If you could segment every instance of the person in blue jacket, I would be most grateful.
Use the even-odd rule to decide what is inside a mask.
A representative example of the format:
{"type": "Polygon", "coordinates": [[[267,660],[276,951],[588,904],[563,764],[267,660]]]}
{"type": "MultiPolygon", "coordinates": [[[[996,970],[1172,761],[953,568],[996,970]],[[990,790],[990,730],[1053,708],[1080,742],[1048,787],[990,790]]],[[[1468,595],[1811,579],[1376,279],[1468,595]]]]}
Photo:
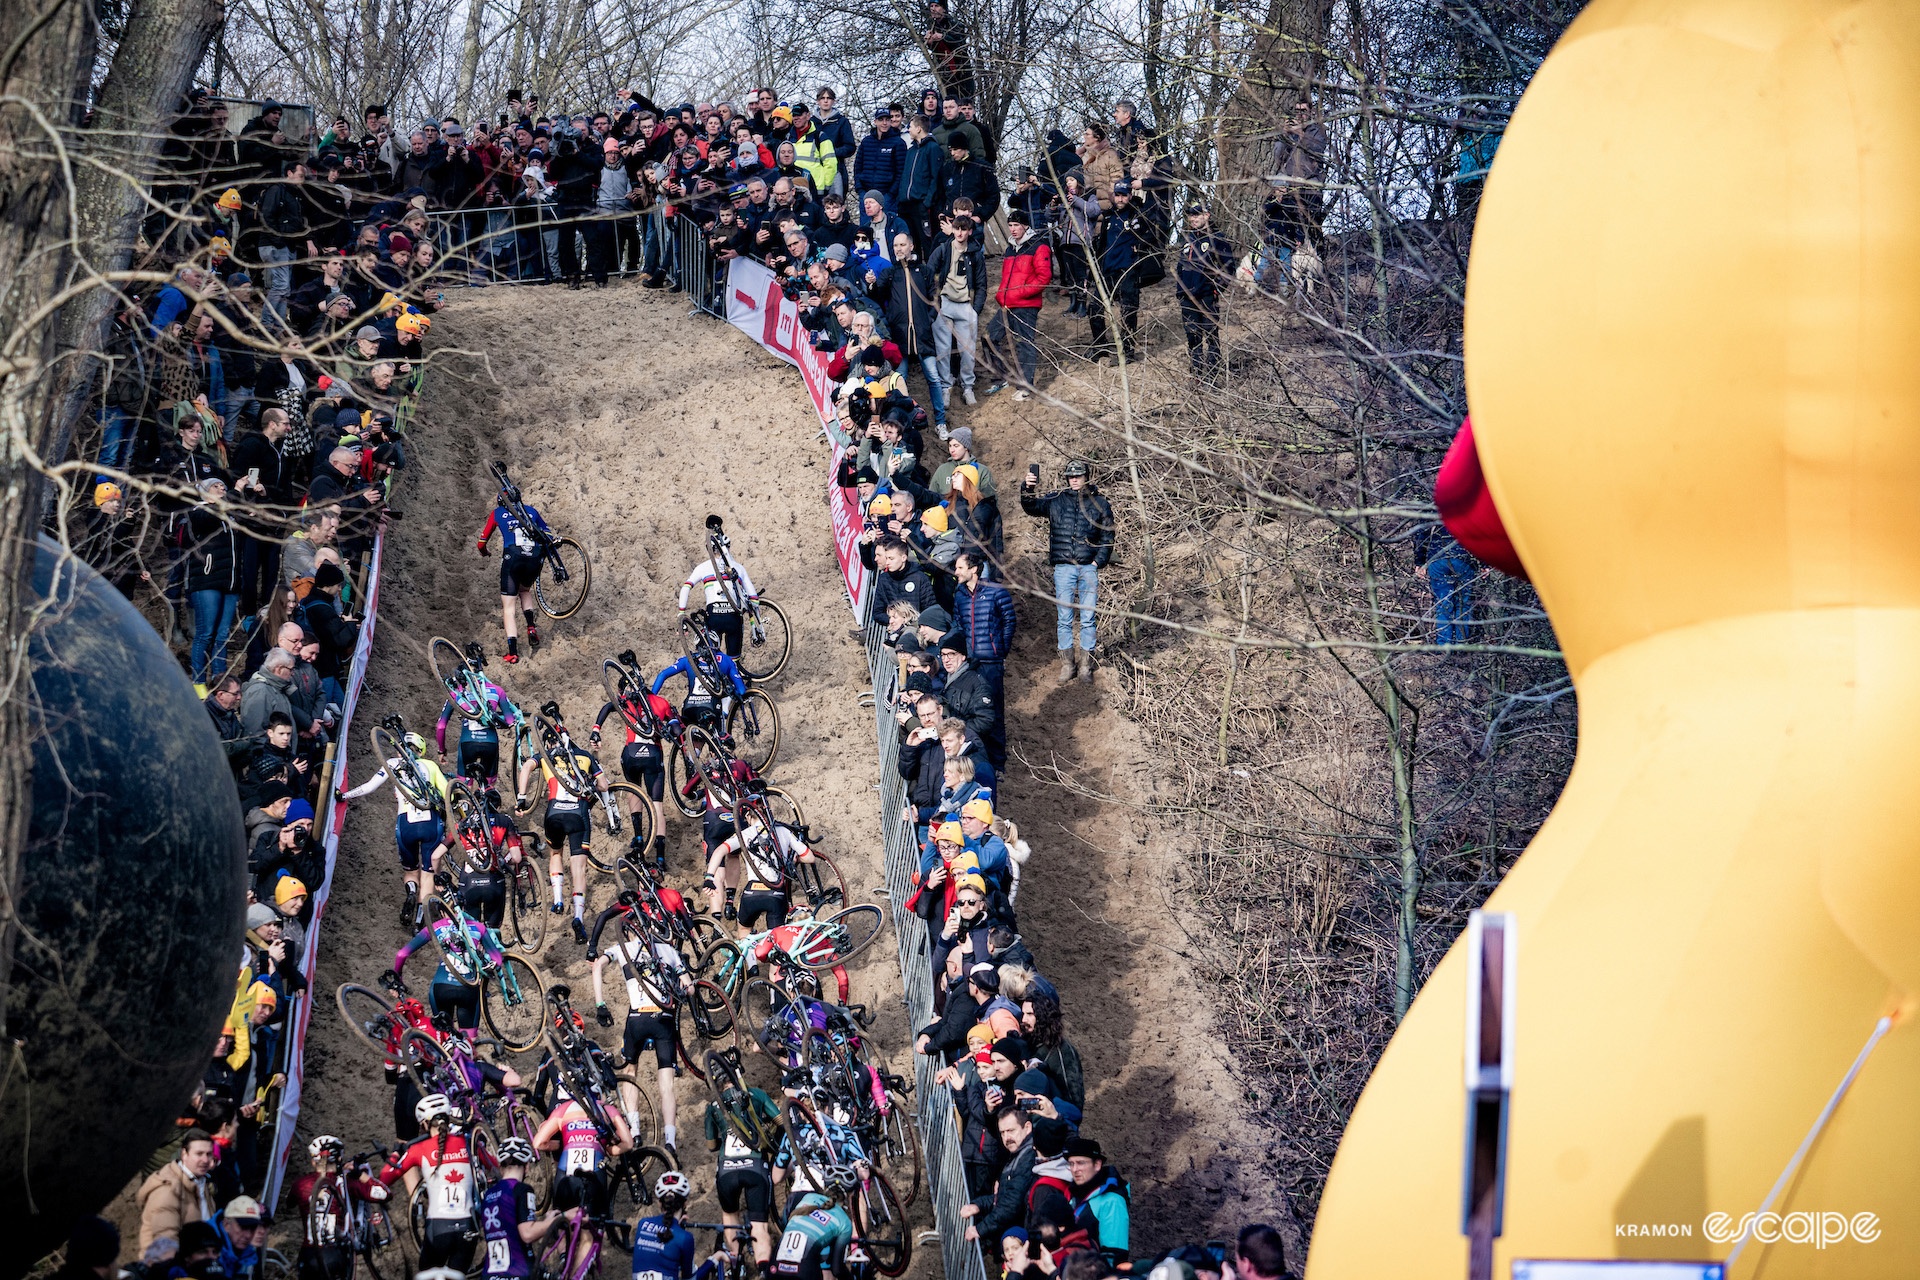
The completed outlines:
{"type": "Polygon", "coordinates": [[[966,639],[968,662],[985,677],[997,702],[1003,707],[1005,663],[1013,645],[1018,617],[1011,592],[1003,585],[985,578],[987,554],[976,547],[960,551],[954,562],[955,580],[953,616],[966,639]]]}
{"type": "Polygon", "coordinates": [[[1100,1143],[1080,1135],[1068,1140],[1065,1150],[1066,1161],[1073,1181],[1072,1201],[1076,1226],[1087,1230],[1090,1239],[1112,1263],[1128,1260],[1130,1252],[1130,1190],[1125,1180],[1109,1167],[1100,1143]]]}
{"type": "Polygon", "coordinates": [[[725,720],[736,698],[745,697],[747,686],[739,667],[722,649],[716,636],[709,650],[718,659],[682,657],[659,672],[654,679],[650,691],[657,695],[667,680],[677,675],[684,676],[689,690],[682,704],[680,719],[687,724],[701,724],[717,736],[724,733],[725,720]]]}

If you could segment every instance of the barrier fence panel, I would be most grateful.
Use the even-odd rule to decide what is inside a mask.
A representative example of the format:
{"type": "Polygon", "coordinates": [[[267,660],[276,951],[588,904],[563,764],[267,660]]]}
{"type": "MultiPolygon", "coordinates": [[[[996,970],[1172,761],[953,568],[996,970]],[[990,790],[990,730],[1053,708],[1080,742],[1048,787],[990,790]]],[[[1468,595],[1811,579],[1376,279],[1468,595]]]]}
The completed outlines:
{"type": "MultiPolygon", "coordinates": [[[[907,796],[906,783],[896,767],[899,727],[892,710],[898,669],[880,628],[868,622],[864,630],[874,702],[878,756],[881,768],[880,802],[885,851],[885,876],[911,1026],[916,1030],[933,1019],[933,972],[927,924],[907,905],[914,892],[920,854],[916,830],[903,817],[907,796]]],[[[941,1064],[937,1056],[915,1056],[915,1093],[930,1192],[948,1280],[987,1280],[979,1243],[964,1238],[968,1223],[960,1211],[970,1198],[960,1150],[960,1127],[951,1092],[934,1080],[941,1064]]],[[[868,601],[861,601],[863,619],[868,601]]]]}
{"type": "Polygon", "coordinates": [[[716,275],[715,263],[707,244],[703,228],[696,221],[677,211],[671,222],[675,243],[678,286],[687,293],[696,311],[725,319],[724,300],[716,275]]]}

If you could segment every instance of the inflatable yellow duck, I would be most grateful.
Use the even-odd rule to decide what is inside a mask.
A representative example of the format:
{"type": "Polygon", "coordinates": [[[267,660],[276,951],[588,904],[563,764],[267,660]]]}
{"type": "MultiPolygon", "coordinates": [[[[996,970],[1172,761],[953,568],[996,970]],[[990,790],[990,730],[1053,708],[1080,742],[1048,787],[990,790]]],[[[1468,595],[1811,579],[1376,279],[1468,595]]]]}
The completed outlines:
{"type": "MultiPolygon", "coordinates": [[[[1504,1221],[1492,1272],[1503,1280],[1529,1259],[1727,1259],[1757,1211],[1728,1277],[1920,1277],[1920,597],[1920,4],[1913,0],[1598,0],[1573,25],[1535,77],[1503,138],[1476,226],[1465,319],[1467,389],[1481,461],[1501,518],[1555,625],[1581,698],[1579,756],[1559,806],[1487,905],[1518,919],[1517,1022],[1504,1221]],[[1884,1031],[1829,1119],[1815,1124],[1878,1030],[1884,1031]]],[[[1437,969],[1377,1067],[1345,1134],[1317,1220],[1307,1280],[1411,1280],[1467,1274],[1461,1215],[1465,958],[1458,946],[1437,969]]]]}

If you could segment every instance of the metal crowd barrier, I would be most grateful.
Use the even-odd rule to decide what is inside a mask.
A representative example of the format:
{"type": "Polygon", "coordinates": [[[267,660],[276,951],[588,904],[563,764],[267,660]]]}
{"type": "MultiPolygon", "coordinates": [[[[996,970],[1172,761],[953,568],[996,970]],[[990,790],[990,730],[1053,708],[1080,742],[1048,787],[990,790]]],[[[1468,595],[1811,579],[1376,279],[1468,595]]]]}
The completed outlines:
{"type": "Polygon", "coordinates": [[[671,220],[664,220],[673,242],[674,279],[677,287],[687,293],[695,310],[725,320],[724,281],[717,271],[718,266],[707,246],[705,235],[699,224],[684,214],[677,211],[671,220]]]}
{"type": "MultiPolygon", "coordinates": [[[[920,855],[915,829],[902,818],[906,799],[906,783],[896,767],[900,728],[892,713],[898,667],[878,625],[865,625],[865,641],[873,690],[878,754],[881,768],[880,803],[885,850],[885,875],[911,1027],[916,1031],[933,1019],[933,977],[927,924],[906,905],[913,894],[920,855]]],[[[960,1151],[961,1124],[949,1090],[933,1079],[942,1064],[937,1057],[915,1056],[915,1093],[925,1162],[947,1280],[987,1280],[980,1244],[964,1238],[968,1222],[960,1210],[970,1199],[960,1151]]]]}

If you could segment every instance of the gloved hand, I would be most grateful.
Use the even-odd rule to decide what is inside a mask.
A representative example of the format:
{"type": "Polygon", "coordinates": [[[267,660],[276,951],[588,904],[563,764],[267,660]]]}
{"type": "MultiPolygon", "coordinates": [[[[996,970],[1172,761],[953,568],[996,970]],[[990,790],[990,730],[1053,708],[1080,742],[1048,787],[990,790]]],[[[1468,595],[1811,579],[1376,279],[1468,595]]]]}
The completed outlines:
{"type": "Polygon", "coordinates": [[[488,543],[485,540],[477,542],[476,547],[479,554],[484,557],[489,555],[488,543]]]}
{"type": "Polygon", "coordinates": [[[609,1028],[613,1026],[614,1020],[606,1004],[600,1004],[596,1006],[595,1015],[598,1025],[604,1028],[609,1028]]]}

